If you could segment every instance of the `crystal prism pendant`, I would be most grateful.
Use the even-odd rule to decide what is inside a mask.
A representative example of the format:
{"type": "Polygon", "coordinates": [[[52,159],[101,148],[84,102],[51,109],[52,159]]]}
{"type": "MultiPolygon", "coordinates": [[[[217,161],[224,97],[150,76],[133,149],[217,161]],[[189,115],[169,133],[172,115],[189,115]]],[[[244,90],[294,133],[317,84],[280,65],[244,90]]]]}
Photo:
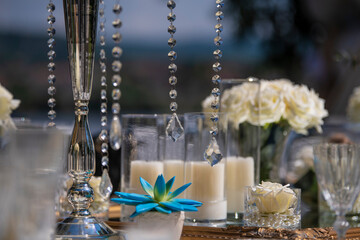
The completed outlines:
{"type": "Polygon", "coordinates": [[[222,160],[223,156],[221,152],[220,151],[219,146],[217,142],[215,137],[212,137],[210,143],[204,153],[204,159],[208,161],[211,166],[213,166],[220,162],[222,160]]]}
{"type": "Polygon", "coordinates": [[[173,113],[173,114],[166,128],[166,135],[168,136],[175,142],[183,135],[184,131],[184,130],[178,117],[176,113],[173,113]]]}
{"type": "Polygon", "coordinates": [[[121,142],[122,128],[120,121],[118,117],[119,116],[114,116],[111,123],[110,132],[110,145],[113,150],[119,150],[121,146],[121,142]]]}
{"type": "Polygon", "coordinates": [[[111,194],[113,189],[113,184],[112,186],[111,180],[109,176],[108,171],[105,167],[103,170],[103,171],[99,188],[99,192],[103,198],[107,199],[109,198],[111,194]]]}

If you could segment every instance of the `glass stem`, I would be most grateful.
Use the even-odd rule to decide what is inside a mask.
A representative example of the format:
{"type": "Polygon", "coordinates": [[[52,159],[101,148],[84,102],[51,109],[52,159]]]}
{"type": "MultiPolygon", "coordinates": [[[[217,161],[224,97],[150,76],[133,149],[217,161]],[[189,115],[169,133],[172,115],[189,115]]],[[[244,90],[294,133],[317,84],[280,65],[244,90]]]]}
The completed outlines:
{"type": "Polygon", "coordinates": [[[345,217],[345,214],[341,213],[342,214],[337,214],[336,220],[334,224],[334,228],[337,233],[338,237],[339,240],[345,240],[346,238],[346,233],[349,227],[349,223],[347,221],[345,217]]]}

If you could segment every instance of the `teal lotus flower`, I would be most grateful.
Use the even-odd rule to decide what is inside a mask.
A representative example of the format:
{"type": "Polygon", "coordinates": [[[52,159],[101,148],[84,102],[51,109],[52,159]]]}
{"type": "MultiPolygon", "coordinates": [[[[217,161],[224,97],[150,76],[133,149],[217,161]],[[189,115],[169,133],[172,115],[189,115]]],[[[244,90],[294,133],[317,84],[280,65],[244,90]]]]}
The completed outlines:
{"type": "Polygon", "coordinates": [[[170,190],[172,187],[176,177],[171,178],[168,182],[165,183],[165,180],[162,174],[158,176],[154,187],[145,180],[140,177],[140,182],[143,189],[147,194],[145,195],[133,193],[116,192],[114,193],[121,198],[112,198],[111,201],[121,204],[130,205],[136,206],[136,211],[129,217],[134,217],[142,213],[150,211],[157,211],[162,213],[169,214],[173,212],[184,211],[194,212],[197,211],[197,207],[201,207],[202,203],[194,200],[175,198],[180,194],[189,187],[191,183],[186,184],[172,192],[170,190]]]}

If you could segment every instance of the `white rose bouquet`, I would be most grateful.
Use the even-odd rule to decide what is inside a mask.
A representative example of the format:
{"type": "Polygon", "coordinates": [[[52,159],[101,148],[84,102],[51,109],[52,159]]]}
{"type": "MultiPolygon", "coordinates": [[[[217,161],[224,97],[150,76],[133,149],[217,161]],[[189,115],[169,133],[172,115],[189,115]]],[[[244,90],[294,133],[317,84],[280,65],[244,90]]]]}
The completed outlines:
{"type": "Polygon", "coordinates": [[[347,115],[350,121],[351,120],[353,122],[360,122],[360,87],[358,87],[354,89],[352,94],[350,97],[347,108],[347,115]]]}
{"type": "MultiPolygon", "coordinates": [[[[281,79],[272,81],[264,80],[260,80],[260,92],[256,84],[245,83],[225,90],[222,95],[221,102],[221,111],[228,113],[229,120],[236,126],[244,122],[247,122],[253,125],[267,126],[274,123],[287,124],[297,132],[303,134],[307,134],[309,129],[315,127],[320,132],[322,131],[321,127],[324,118],[328,116],[328,112],[324,106],[324,100],[319,97],[313,90],[304,85],[296,85],[286,79],[281,79]]],[[[210,111],[210,106],[213,97],[209,95],[202,103],[203,111],[210,111]]]]}
{"type": "Polygon", "coordinates": [[[13,99],[13,95],[6,89],[0,84],[0,137],[3,136],[6,131],[16,128],[14,123],[11,118],[11,114],[13,110],[17,108],[19,106],[20,102],[19,100],[13,99]]]}

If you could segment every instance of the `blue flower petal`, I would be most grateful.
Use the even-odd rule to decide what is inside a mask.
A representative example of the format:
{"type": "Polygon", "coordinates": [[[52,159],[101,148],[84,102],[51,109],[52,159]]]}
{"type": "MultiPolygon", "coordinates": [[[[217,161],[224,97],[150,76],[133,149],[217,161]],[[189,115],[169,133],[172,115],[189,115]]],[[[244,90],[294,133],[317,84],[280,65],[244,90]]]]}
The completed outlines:
{"type": "Polygon", "coordinates": [[[135,200],[145,202],[149,202],[154,201],[146,195],[144,195],[133,193],[116,192],[115,191],[116,196],[117,194],[118,196],[123,198],[135,200]]]}
{"type": "Polygon", "coordinates": [[[172,211],[167,209],[160,206],[158,206],[154,208],[159,212],[169,214],[173,213],[172,212],[172,211]]]}
{"type": "Polygon", "coordinates": [[[166,191],[166,187],[165,180],[162,174],[161,173],[158,177],[154,186],[154,199],[158,201],[162,201],[164,199],[166,191]]]}
{"type": "Polygon", "coordinates": [[[182,211],[184,210],[182,206],[182,205],[179,204],[174,202],[160,202],[161,205],[174,211],[182,211]]]}
{"type": "Polygon", "coordinates": [[[138,216],[140,214],[142,214],[135,211],[130,217],[131,218],[138,216]]]}
{"type": "Polygon", "coordinates": [[[139,213],[143,213],[151,210],[160,204],[156,203],[147,203],[145,204],[140,204],[136,206],[136,212],[139,213]]]}
{"type": "Polygon", "coordinates": [[[191,184],[192,183],[187,183],[189,184],[186,184],[177,189],[169,195],[168,199],[174,198],[180,194],[188,188],[191,184]]]}
{"type": "Polygon", "coordinates": [[[175,176],[169,180],[166,184],[166,195],[169,194],[175,180],[175,176]]]}
{"type": "Polygon", "coordinates": [[[146,180],[141,177],[140,178],[140,182],[142,187],[144,191],[152,197],[153,197],[154,193],[153,195],[153,189],[152,185],[147,182],[146,180]]]}
{"type": "Polygon", "coordinates": [[[178,199],[173,199],[172,201],[180,204],[191,205],[197,207],[202,206],[202,203],[194,200],[188,199],[184,199],[176,198],[178,199]]]}
{"type": "Polygon", "coordinates": [[[129,199],[117,198],[113,198],[110,200],[119,204],[133,205],[137,206],[136,205],[143,203],[144,202],[129,199]]]}
{"type": "Polygon", "coordinates": [[[194,212],[198,211],[198,210],[195,206],[187,205],[180,205],[183,207],[183,211],[194,212]]]}

